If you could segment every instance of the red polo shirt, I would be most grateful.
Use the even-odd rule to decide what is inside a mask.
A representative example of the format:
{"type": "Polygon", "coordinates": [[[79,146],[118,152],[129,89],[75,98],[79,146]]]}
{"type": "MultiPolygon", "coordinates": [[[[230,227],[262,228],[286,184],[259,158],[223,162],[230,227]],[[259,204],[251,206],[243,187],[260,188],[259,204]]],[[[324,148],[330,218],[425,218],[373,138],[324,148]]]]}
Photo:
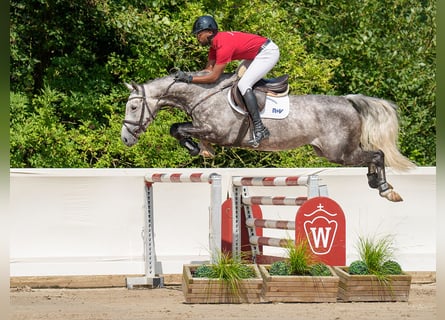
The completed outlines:
{"type": "Polygon", "coordinates": [[[215,60],[217,64],[224,64],[234,60],[253,60],[258,53],[261,46],[268,38],[253,34],[234,31],[229,32],[218,32],[213,39],[209,52],[208,57],[209,60],[215,60]]]}

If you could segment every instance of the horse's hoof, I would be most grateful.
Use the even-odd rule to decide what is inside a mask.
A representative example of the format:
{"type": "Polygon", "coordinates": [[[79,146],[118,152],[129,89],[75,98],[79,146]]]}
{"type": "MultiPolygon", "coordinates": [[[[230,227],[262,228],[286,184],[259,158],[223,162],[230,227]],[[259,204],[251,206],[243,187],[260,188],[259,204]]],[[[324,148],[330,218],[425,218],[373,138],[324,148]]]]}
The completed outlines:
{"type": "Polygon", "coordinates": [[[403,201],[402,197],[396,192],[392,189],[388,189],[388,190],[381,192],[380,191],[380,196],[381,196],[389,200],[390,201],[395,202],[399,202],[403,201]]]}
{"type": "Polygon", "coordinates": [[[202,150],[200,153],[201,156],[205,158],[214,158],[215,155],[210,152],[207,150],[202,150]]]}
{"type": "Polygon", "coordinates": [[[207,158],[214,158],[215,156],[215,151],[209,144],[203,143],[200,142],[199,144],[200,154],[202,157],[207,158]]]}

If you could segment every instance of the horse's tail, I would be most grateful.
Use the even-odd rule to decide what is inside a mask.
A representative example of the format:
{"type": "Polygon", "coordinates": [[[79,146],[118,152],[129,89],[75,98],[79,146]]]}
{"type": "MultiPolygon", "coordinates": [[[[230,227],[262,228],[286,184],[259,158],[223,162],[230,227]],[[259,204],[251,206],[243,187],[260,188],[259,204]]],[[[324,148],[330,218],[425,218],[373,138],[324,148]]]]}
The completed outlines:
{"type": "Polygon", "coordinates": [[[405,171],[415,167],[414,163],[401,154],[397,146],[398,133],[399,129],[397,110],[397,105],[385,100],[358,94],[353,96],[352,94],[344,97],[352,103],[354,107],[359,113],[362,119],[362,126],[361,143],[364,150],[373,150],[375,151],[379,149],[383,151],[385,155],[385,165],[391,167],[396,170],[405,171]]]}

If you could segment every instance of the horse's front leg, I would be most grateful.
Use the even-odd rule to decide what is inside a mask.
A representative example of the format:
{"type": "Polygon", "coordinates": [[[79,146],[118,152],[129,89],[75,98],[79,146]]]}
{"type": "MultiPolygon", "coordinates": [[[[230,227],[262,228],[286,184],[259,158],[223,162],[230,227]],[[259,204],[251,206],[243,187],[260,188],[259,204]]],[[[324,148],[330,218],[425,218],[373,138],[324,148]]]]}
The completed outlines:
{"type": "Polygon", "coordinates": [[[215,151],[208,141],[205,141],[201,140],[199,144],[200,151],[200,155],[205,158],[214,158],[215,154],[215,151]]]}
{"type": "Polygon", "coordinates": [[[180,145],[186,148],[191,156],[195,156],[199,154],[200,150],[198,144],[191,139],[191,135],[189,132],[190,129],[193,128],[193,124],[191,122],[187,122],[185,123],[176,123],[171,126],[170,131],[170,135],[177,139],[179,141],[180,145]]]}
{"type": "Polygon", "coordinates": [[[379,192],[381,196],[386,198],[391,201],[398,202],[403,200],[399,194],[393,190],[393,187],[387,182],[386,177],[384,161],[384,153],[380,150],[372,153],[372,157],[368,163],[368,173],[367,175],[368,179],[368,183],[371,188],[378,188],[379,192]]]}
{"type": "Polygon", "coordinates": [[[206,141],[202,141],[199,145],[194,141],[193,142],[192,137],[199,138],[199,136],[205,134],[208,130],[202,128],[198,128],[193,126],[192,122],[186,122],[184,123],[176,123],[171,126],[170,130],[170,134],[178,140],[181,146],[185,147],[189,152],[190,155],[193,156],[200,154],[205,157],[212,157],[214,153],[213,149],[209,145],[206,141]]]}

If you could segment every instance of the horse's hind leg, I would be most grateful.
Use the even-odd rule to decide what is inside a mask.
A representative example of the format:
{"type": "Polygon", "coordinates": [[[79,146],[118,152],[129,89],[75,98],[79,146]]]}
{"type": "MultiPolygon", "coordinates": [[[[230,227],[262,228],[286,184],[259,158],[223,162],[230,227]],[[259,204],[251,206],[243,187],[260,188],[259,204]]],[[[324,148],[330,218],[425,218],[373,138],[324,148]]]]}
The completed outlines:
{"type": "Polygon", "coordinates": [[[367,172],[368,183],[371,188],[377,188],[381,196],[386,198],[391,201],[398,202],[403,200],[399,194],[393,190],[393,187],[387,182],[386,177],[384,161],[384,153],[380,150],[371,153],[371,156],[368,162],[368,174],[367,172]]]}
{"type": "Polygon", "coordinates": [[[337,144],[330,143],[330,141],[325,141],[324,148],[320,148],[321,143],[313,146],[318,155],[326,157],[329,161],[346,166],[361,166],[368,165],[368,171],[367,176],[368,180],[368,184],[371,188],[378,189],[381,196],[391,201],[397,202],[403,200],[399,194],[393,190],[393,187],[388,183],[386,179],[384,155],[383,151],[379,150],[375,151],[363,150],[361,146],[357,141],[360,140],[352,135],[346,140],[347,144],[342,142],[337,144]]]}
{"type": "Polygon", "coordinates": [[[186,148],[191,156],[195,156],[199,154],[200,152],[200,148],[199,148],[198,144],[191,139],[190,135],[184,133],[184,130],[181,130],[185,127],[193,127],[192,123],[190,122],[186,122],[188,123],[176,123],[171,126],[170,131],[170,135],[171,135],[179,141],[180,145],[186,148]]]}
{"type": "Polygon", "coordinates": [[[381,196],[391,201],[397,202],[403,200],[399,194],[393,190],[393,187],[386,181],[384,154],[381,150],[375,151],[365,151],[358,145],[352,152],[349,144],[349,151],[347,147],[340,149],[343,150],[342,158],[338,158],[338,152],[332,152],[332,150],[339,150],[337,149],[332,149],[330,153],[326,153],[325,149],[323,154],[320,149],[315,148],[318,154],[324,156],[334,163],[338,163],[344,165],[368,165],[368,171],[367,176],[368,180],[368,184],[371,188],[378,189],[381,196]]]}

